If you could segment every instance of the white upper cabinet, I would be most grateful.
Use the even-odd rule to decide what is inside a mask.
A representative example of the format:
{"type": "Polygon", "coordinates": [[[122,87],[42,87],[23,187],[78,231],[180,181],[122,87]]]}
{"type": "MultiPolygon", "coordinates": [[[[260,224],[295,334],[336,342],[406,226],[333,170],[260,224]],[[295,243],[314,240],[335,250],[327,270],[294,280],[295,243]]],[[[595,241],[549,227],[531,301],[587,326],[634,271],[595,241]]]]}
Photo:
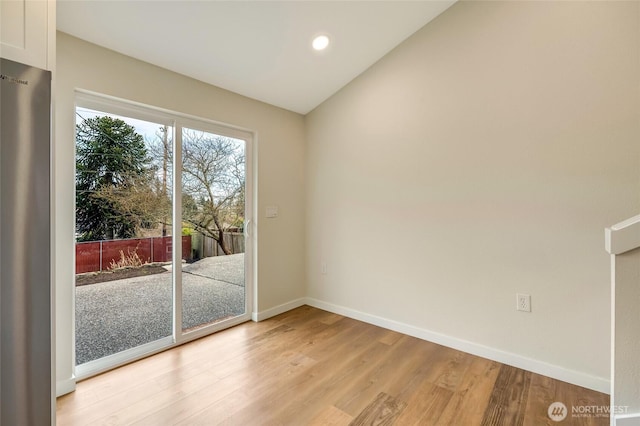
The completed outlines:
{"type": "Polygon", "coordinates": [[[44,69],[52,70],[54,65],[55,39],[55,0],[0,0],[0,56],[18,62],[44,69]]]}

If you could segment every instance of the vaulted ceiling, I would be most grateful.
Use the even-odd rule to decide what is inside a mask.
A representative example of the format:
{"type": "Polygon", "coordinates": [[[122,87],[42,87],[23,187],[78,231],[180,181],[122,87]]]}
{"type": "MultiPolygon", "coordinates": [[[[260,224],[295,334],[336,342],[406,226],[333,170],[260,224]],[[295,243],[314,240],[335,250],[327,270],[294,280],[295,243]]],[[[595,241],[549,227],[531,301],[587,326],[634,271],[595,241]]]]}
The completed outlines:
{"type": "Polygon", "coordinates": [[[124,54],[258,100],[296,112],[306,114],[364,71],[400,43],[452,5],[455,0],[441,1],[188,1],[165,0],[145,1],[57,0],[58,30],[124,54]],[[319,53],[311,48],[312,39],[319,34],[329,35],[330,46],[319,53]]]}

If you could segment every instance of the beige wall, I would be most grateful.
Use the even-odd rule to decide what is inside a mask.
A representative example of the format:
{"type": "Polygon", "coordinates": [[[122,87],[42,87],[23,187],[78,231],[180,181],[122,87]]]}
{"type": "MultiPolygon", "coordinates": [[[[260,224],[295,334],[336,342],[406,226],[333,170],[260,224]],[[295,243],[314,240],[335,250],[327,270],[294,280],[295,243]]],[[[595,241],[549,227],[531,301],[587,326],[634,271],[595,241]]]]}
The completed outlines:
{"type": "Polygon", "coordinates": [[[309,297],[334,306],[407,325],[513,363],[606,391],[609,378],[610,259],[603,247],[603,228],[640,212],[640,4],[636,2],[461,2],[452,7],[307,116],[307,280],[309,297]],[[514,309],[517,292],[531,294],[533,311],[525,314],[514,309]],[[321,274],[320,262],[327,262],[327,274],[321,274]]]}
{"type": "Polygon", "coordinates": [[[56,243],[57,266],[56,275],[57,299],[57,373],[59,382],[68,383],[72,373],[71,353],[72,325],[71,308],[73,275],[74,179],[74,88],[80,88],[250,129],[257,133],[258,190],[258,290],[256,311],[260,312],[304,296],[304,163],[305,149],[303,116],[258,102],[87,43],[63,33],[58,33],[57,58],[56,144],[55,149],[56,181],[55,185],[57,238],[56,243]],[[266,205],[279,205],[279,218],[267,220],[263,219],[266,205]]]}

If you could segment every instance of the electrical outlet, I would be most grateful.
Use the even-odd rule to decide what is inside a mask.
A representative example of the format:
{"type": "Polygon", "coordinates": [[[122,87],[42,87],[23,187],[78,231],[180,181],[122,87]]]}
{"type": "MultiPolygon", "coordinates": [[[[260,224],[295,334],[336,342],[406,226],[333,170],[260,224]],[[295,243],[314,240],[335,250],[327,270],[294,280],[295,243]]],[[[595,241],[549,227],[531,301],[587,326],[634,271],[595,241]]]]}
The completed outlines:
{"type": "Polygon", "coordinates": [[[519,311],[527,312],[531,312],[531,296],[527,294],[522,294],[518,293],[517,296],[517,305],[516,309],[519,311]]]}

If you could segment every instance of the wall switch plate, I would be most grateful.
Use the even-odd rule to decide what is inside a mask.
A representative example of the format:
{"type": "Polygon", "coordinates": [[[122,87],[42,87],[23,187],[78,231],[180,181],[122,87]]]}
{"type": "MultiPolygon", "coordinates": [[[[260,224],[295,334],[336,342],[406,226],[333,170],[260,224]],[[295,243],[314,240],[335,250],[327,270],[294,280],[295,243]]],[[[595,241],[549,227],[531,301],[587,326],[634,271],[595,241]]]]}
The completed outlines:
{"type": "Polygon", "coordinates": [[[531,312],[531,296],[527,294],[522,294],[518,293],[517,296],[517,305],[516,309],[519,311],[527,312],[531,312]]]}
{"type": "Polygon", "coordinates": [[[274,218],[278,217],[278,207],[276,206],[267,206],[266,209],[266,218],[274,218]]]}
{"type": "Polygon", "coordinates": [[[327,274],[327,266],[326,262],[321,262],[321,274],[327,274]]]}

